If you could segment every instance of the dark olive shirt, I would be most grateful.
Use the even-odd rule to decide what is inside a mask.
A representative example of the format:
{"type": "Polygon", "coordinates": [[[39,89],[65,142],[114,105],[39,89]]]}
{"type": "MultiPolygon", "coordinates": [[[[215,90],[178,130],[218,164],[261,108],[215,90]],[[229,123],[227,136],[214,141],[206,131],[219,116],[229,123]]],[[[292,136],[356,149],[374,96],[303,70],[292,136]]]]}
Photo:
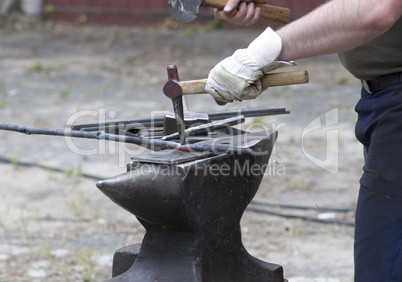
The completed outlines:
{"type": "Polygon", "coordinates": [[[394,25],[392,28],[385,33],[371,41],[357,48],[339,54],[339,58],[346,69],[350,71],[353,75],[359,79],[369,80],[374,79],[382,75],[399,72],[402,72],[402,16],[394,25]]]}

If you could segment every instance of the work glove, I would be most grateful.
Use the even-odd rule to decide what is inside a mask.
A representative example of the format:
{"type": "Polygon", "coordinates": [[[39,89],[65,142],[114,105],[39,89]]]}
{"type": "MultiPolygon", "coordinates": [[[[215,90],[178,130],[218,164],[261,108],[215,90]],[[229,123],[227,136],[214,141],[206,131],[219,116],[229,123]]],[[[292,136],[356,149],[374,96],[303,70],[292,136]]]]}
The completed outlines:
{"type": "Polygon", "coordinates": [[[262,88],[261,79],[266,73],[276,68],[275,61],[279,55],[282,45],[281,38],[269,27],[260,35],[245,49],[236,50],[232,56],[225,59],[215,66],[209,74],[205,89],[211,95],[220,106],[235,100],[239,101],[247,99],[254,99],[264,91],[267,90],[262,88]]]}

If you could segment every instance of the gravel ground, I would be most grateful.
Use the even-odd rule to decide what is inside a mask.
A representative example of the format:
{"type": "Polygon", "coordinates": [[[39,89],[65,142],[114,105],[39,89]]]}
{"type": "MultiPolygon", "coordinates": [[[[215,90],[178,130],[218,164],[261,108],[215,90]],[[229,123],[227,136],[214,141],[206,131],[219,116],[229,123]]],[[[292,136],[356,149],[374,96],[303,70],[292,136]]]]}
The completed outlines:
{"type": "MultiPolygon", "coordinates": [[[[212,67],[236,49],[244,47],[259,34],[260,30],[214,30],[206,26],[178,25],[168,21],[165,25],[155,28],[89,26],[60,23],[30,26],[18,25],[0,30],[0,123],[46,128],[61,128],[70,121],[81,123],[107,119],[120,120],[144,117],[149,118],[152,113],[172,111],[171,103],[161,92],[166,79],[166,65],[176,63],[182,80],[205,78],[212,67]]],[[[0,187],[0,281],[100,281],[111,277],[111,264],[114,251],[121,246],[141,242],[144,232],[143,228],[134,217],[114,204],[95,188],[96,179],[104,179],[124,172],[129,156],[141,152],[138,147],[91,140],[71,140],[60,137],[26,135],[2,131],[0,135],[0,172],[2,183],[0,187]],[[40,164],[42,168],[23,163],[40,164]],[[89,174],[95,178],[87,178],[82,174],[89,174]]],[[[334,55],[299,61],[297,69],[310,71],[310,84],[272,88],[255,100],[218,107],[208,95],[195,95],[187,98],[188,109],[197,112],[227,111],[241,108],[272,107],[285,107],[291,114],[249,119],[242,129],[258,126],[278,130],[279,134],[266,175],[256,196],[256,200],[280,204],[335,208],[355,208],[362,161],[361,147],[354,138],[353,128],[356,118],[353,108],[358,99],[359,83],[344,70],[334,55]]],[[[241,222],[244,244],[249,252],[260,259],[282,265],[287,279],[292,282],[309,281],[353,281],[353,226],[312,222],[301,219],[246,211],[241,222]]],[[[318,219],[353,222],[354,212],[330,212],[270,207],[269,211],[296,216],[307,216],[318,219]]]]}

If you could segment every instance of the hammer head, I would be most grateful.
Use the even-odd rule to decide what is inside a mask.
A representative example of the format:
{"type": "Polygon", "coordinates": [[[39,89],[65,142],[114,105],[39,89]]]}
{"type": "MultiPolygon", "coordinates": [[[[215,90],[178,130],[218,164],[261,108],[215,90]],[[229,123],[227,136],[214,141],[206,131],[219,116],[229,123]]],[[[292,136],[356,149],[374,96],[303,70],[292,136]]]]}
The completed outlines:
{"type": "Polygon", "coordinates": [[[199,13],[199,9],[202,4],[203,4],[205,0],[168,0],[169,5],[171,8],[171,12],[172,18],[179,21],[188,22],[192,21],[196,19],[199,13]]]}
{"type": "Polygon", "coordinates": [[[183,144],[185,143],[185,133],[184,114],[182,98],[181,93],[182,95],[182,88],[179,82],[179,78],[177,69],[176,65],[168,65],[168,81],[165,85],[163,89],[164,94],[171,99],[172,99],[175,117],[176,119],[177,128],[179,135],[180,143],[183,144]]]}

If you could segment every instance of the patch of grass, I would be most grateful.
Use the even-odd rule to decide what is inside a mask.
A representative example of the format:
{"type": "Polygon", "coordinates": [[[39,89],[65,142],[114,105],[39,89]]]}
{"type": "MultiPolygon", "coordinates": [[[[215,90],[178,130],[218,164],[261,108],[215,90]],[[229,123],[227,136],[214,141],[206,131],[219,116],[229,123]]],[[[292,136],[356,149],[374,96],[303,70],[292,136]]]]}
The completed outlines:
{"type": "Polygon", "coordinates": [[[62,86],[59,91],[60,97],[63,99],[67,99],[69,97],[70,93],[69,89],[65,86],[62,86]]]}
{"type": "Polygon", "coordinates": [[[75,264],[79,265],[84,268],[83,269],[83,281],[86,282],[91,282],[95,281],[96,271],[96,261],[93,259],[94,255],[94,251],[88,249],[82,250],[75,249],[74,251],[75,257],[75,264]]]}
{"type": "Polygon", "coordinates": [[[6,15],[1,14],[0,17],[0,29],[2,29],[6,27],[7,20],[6,19],[6,15]]]}
{"type": "Polygon", "coordinates": [[[339,100],[334,100],[336,101],[331,101],[330,106],[333,108],[340,108],[341,106],[341,104],[339,100]]]}
{"type": "Polygon", "coordinates": [[[108,88],[107,86],[95,85],[94,87],[93,85],[92,91],[92,95],[93,95],[100,98],[106,95],[104,94],[107,94],[108,88]]]}
{"type": "Polygon", "coordinates": [[[189,26],[184,29],[184,33],[186,37],[190,37],[194,36],[194,35],[197,31],[196,27],[194,26],[189,26]]]}
{"type": "Polygon", "coordinates": [[[345,84],[349,83],[349,78],[347,77],[341,77],[335,82],[339,85],[347,85],[345,84]]]}
{"type": "Polygon", "coordinates": [[[74,168],[74,167],[63,171],[63,174],[67,176],[68,177],[81,177],[82,175],[81,167],[76,167],[74,168]]]}
{"type": "Polygon", "coordinates": [[[21,83],[19,90],[21,92],[26,92],[28,89],[28,84],[26,82],[22,82],[24,83],[21,83]]]}
{"type": "Polygon", "coordinates": [[[17,219],[17,223],[23,232],[25,238],[28,246],[32,246],[32,237],[28,230],[28,224],[29,224],[25,216],[22,216],[18,221],[17,219]]]}
{"type": "Polygon", "coordinates": [[[7,228],[3,218],[5,218],[9,212],[9,204],[7,204],[7,208],[5,213],[2,216],[1,214],[0,221],[0,227],[3,231],[4,236],[5,240],[9,246],[10,244],[10,242],[7,228]]]}
{"type": "Polygon", "coordinates": [[[48,171],[49,175],[49,179],[53,180],[57,180],[57,172],[53,169],[50,167],[46,167],[46,171],[48,171]]]}
{"type": "Polygon", "coordinates": [[[7,99],[5,98],[1,99],[0,100],[0,110],[5,108],[5,107],[7,104],[7,99]]]}
{"type": "Polygon", "coordinates": [[[33,123],[34,121],[35,126],[42,127],[48,127],[49,125],[49,121],[44,117],[38,115],[33,118],[33,123]]]}
{"type": "Polygon", "coordinates": [[[3,94],[7,93],[7,88],[4,82],[2,81],[0,81],[0,92],[5,93],[3,94]]]}
{"type": "Polygon", "coordinates": [[[11,163],[14,168],[16,168],[18,164],[18,160],[17,157],[11,157],[10,160],[11,163]]]}
{"type": "Polygon", "coordinates": [[[296,140],[295,136],[293,135],[295,134],[291,134],[291,136],[289,138],[289,143],[294,144],[296,140]]]}
{"type": "Polygon", "coordinates": [[[11,110],[11,116],[16,117],[18,116],[19,112],[16,108],[13,107],[11,110]]]}
{"type": "Polygon", "coordinates": [[[40,248],[38,250],[42,253],[44,253],[47,258],[50,259],[52,258],[51,249],[52,251],[51,242],[49,241],[42,243],[40,248]]]}
{"type": "Polygon", "coordinates": [[[341,147],[345,146],[344,145],[344,139],[340,136],[338,136],[338,145],[341,147]]]}
{"type": "Polygon", "coordinates": [[[292,88],[288,85],[283,85],[285,86],[272,87],[268,88],[268,94],[271,95],[275,97],[281,97],[283,100],[284,104],[288,104],[291,100],[294,93],[291,92],[293,92],[292,88]]]}
{"type": "Polygon", "coordinates": [[[43,7],[43,11],[44,13],[50,15],[48,14],[52,14],[54,13],[56,9],[55,10],[55,5],[51,4],[48,4],[43,7]]]}
{"type": "Polygon", "coordinates": [[[286,251],[289,255],[292,255],[294,252],[294,244],[295,230],[292,225],[292,221],[288,220],[288,224],[290,225],[286,226],[286,227],[284,231],[287,238],[287,242],[286,251]]]}
{"type": "Polygon", "coordinates": [[[31,68],[32,71],[37,72],[38,72],[38,73],[43,71],[44,69],[44,67],[42,63],[40,62],[35,62],[31,68]]]}
{"type": "Polygon", "coordinates": [[[252,124],[255,125],[264,124],[264,117],[254,117],[252,121],[252,124]]]}
{"type": "Polygon", "coordinates": [[[39,61],[37,61],[32,65],[31,69],[33,72],[39,75],[45,74],[49,74],[50,72],[50,68],[43,65],[43,63],[39,61]]]}
{"type": "Polygon", "coordinates": [[[71,200],[66,202],[66,204],[68,207],[76,217],[81,217],[83,216],[82,205],[79,200],[77,196],[75,194],[71,200]]]}
{"type": "Polygon", "coordinates": [[[73,194],[70,199],[71,200],[67,200],[66,203],[67,206],[75,217],[79,218],[83,218],[83,217],[85,213],[85,209],[87,208],[89,201],[89,199],[88,198],[84,198],[81,194],[73,194]]]}
{"type": "Polygon", "coordinates": [[[215,31],[221,29],[223,21],[219,19],[214,18],[214,19],[210,21],[207,25],[207,30],[211,31],[215,31]]]}
{"type": "Polygon", "coordinates": [[[291,189],[298,190],[302,189],[306,187],[307,187],[307,181],[302,177],[294,177],[294,179],[292,179],[291,186],[290,184],[291,188],[291,189]]]}

